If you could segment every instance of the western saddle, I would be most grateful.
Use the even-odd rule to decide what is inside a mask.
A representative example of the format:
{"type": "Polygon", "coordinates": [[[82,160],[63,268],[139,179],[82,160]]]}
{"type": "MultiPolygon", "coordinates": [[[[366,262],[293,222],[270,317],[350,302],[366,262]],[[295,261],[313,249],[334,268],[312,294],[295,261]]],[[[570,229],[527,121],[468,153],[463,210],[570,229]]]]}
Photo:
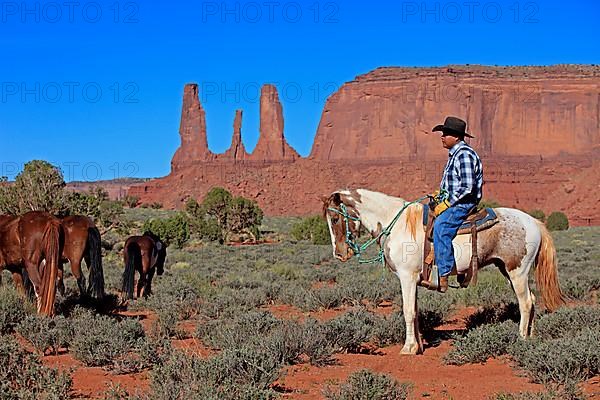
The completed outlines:
{"type": "MultiPolygon", "coordinates": [[[[492,226],[498,222],[497,216],[492,208],[484,208],[478,211],[475,209],[467,218],[459,229],[457,235],[466,234],[471,234],[471,243],[472,253],[469,268],[465,274],[459,274],[457,278],[461,288],[467,288],[471,282],[475,286],[477,282],[477,273],[479,265],[477,250],[477,232],[484,230],[492,226]]],[[[424,249],[424,257],[420,280],[422,282],[429,282],[432,270],[432,266],[434,262],[433,233],[433,228],[435,216],[428,205],[423,205],[423,224],[425,232],[424,249]]]]}

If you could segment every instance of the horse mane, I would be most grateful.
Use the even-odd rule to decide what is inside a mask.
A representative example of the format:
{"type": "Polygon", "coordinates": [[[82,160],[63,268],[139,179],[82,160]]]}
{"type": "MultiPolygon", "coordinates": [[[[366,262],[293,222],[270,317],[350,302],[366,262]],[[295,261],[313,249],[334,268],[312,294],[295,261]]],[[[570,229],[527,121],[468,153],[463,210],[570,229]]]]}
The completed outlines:
{"type": "Polygon", "coordinates": [[[152,232],[148,230],[146,232],[145,230],[142,236],[146,236],[150,238],[154,241],[162,241],[159,236],[152,232]]]}
{"type": "Polygon", "coordinates": [[[416,230],[418,225],[422,224],[423,212],[423,207],[419,204],[414,204],[409,205],[405,211],[405,218],[406,222],[405,229],[410,233],[412,238],[416,240],[416,230]]]}

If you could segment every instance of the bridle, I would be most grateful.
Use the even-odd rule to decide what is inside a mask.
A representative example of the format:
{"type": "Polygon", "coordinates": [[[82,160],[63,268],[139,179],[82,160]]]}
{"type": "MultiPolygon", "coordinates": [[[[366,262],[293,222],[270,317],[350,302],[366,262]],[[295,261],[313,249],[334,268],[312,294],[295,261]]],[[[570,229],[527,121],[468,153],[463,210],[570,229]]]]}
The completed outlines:
{"type": "Polygon", "coordinates": [[[349,220],[357,221],[362,223],[359,217],[352,216],[348,213],[346,205],[344,203],[340,203],[339,208],[328,207],[327,209],[340,215],[344,218],[345,226],[345,242],[353,251],[354,255],[359,258],[359,263],[370,263],[381,262],[385,268],[384,244],[393,227],[401,215],[406,209],[408,206],[418,203],[430,197],[427,195],[411,202],[405,202],[403,206],[388,225],[375,237],[370,239],[361,245],[356,242],[352,233],[349,227],[349,220]],[[378,243],[379,248],[378,255],[367,259],[363,259],[362,256],[365,250],[374,243],[378,243]]]}

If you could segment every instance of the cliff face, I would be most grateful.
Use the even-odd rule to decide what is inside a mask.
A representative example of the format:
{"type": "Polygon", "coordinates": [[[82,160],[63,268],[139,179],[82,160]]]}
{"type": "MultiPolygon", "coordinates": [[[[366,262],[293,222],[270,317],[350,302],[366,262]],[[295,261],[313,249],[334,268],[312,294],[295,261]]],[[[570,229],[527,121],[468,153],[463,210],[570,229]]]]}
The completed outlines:
{"type": "Polygon", "coordinates": [[[284,160],[291,161],[300,157],[296,151],[287,144],[284,137],[284,123],[282,107],[277,90],[274,85],[266,85],[261,88],[260,107],[260,135],[256,147],[252,153],[250,159],[257,161],[261,161],[284,160]]]}
{"type": "Polygon", "coordinates": [[[248,159],[248,154],[245,149],[244,145],[242,141],[241,133],[242,123],[242,118],[243,110],[236,110],[233,127],[233,133],[231,145],[229,149],[225,153],[216,155],[216,159],[220,160],[233,161],[242,161],[248,159]]]}
{"type": "Polygon", "coordinates": [[[539,67],[497,69],[489,67],[449,67],[445,68],[382,68],[361,76],[345,85],[328,100],[317,132],[310,158],[322,160],[401,158],[427,159],[441,156],[439,135],[425,136],[435,124],[442,123],[446,115],[456,115],[468,121],[468,130],[476,137],[469,142],[485,157],[519,156],[556,156],[562,154],[583,154],[600,143],[600,76],[597,69],[589,71],[539,67]]]}
{"type": "Polygon", "coordinates": [[[587,205],[600,203],[600,175],[596,172],[600,165],[600,66],[509,67],[452,66],[442,68],[380,68],[343,85],[326,103],[310,156],[302,159],[285,141],[282,107],[275,86],[265,85],[261,91],[260,110],[260,136],[255,150],[249,155],[244,148],[241,135],[242,112],[237,110],[231,148],[223,154],[212,154],[207,147],[204,112],[198,100],[197,85],[187,85],[185,89],[180,134],[182,143],[172,161],[172,172],[169,176],[132,187],[129,192],[147,202],[158,201],[169,207],[181,207],[190,196],[201,199],[212,186],[224,186],[235,194],[253,198],[269,215],[303,215],[319,213],[319,196],[343,187],[364,187],[411,199],[437,188],[447,153],[440,144],[439,135],[430,132],[433,126],[444,121],[446,115],[456,115],[468,121],[468,131],[477,136],[469,142],[482,155],[485,171],[484,197],[498,201],[502,204],[527,210],[538,208],[548,212],[559,210],[565,212],[574,224],[600,224],[600,209],[592,209],[587,205]]]}
{"type": "Polygon", "coordinates": [[[264,85],[261,90],[260,105],[260,133],[258,142],[252,154],[247,153],[243,144],[241,135],[242,123],[242,110],[236,110],[234,122],[234,129],[231,146],[225,153],[217,154],[211,152],[208,147],[205,113],[200,102],[197,84],[187,84],[184,89],[184,93],[180,127],[181,145],[176,152],[171,163],[171,171],[175,172],[183,168],[200,163],[214,162],[241,161],[255,161],[266,162],[293,161],[301,156],[286,142],[284,135],[284,126],[282,106],[275,85],[264,85]]]}
{"type": "Polygon", "coordinates": [[[200,103],[198,95],[198,84],[187,84],[184,89],[183,104],[180,125],[181,146],[176,152],[172,160],[171,165],[172,171],[198,161],[207,161],[211,159],[211,153],[208,147],[206,132],[206,127],[205,112],[200,103]]]}

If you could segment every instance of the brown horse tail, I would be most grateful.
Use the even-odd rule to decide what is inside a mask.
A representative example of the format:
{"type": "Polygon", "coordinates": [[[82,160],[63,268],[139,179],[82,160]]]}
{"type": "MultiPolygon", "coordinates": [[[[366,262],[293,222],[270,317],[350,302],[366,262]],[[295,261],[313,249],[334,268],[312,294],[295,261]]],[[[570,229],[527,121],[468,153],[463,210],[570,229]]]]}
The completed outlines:
{"type": "Polygon", "coordinates": [[[89,292],[96,298],[101,300],[104,296],[104,279],[101,252],[101,238],[100,233],[97,227],[90,227],[88,230],[87,249],[89,253],[90,264],[89,279],[89,292]]]}
{"type": "Polygon", "coordinates": [[[134,274],[136,265],[140,263],[141,257],[139,246],[135,243],[128,243],[125,249],[125,269],[123,275],[122,293],[125,293],[127,299],[133,299],[134,295],[134,274]]]}
{"type": "Polygon", "coordinates": [[[43,235],[42,243],[44,250],[44,254],[46,262],[42,272],[42,277],[41,292],[39,298],[39,312],[49,316],[54,316],[54,305],[56,293],[56,282],[58,273],[60,250],[60,232],[61,226],[59,221],[54,219],[47,222],[43,235]]]}
{"type": "Polygon", "coordinates": [[[562,292],[559,284],[557,267],[556,250],[551,235],[545,226],[540,222],[536,220],[541,232],[541,241],[536,260],[536,266],[535,277],[538,288],[540,290],[545,307],[550,311],[554,311],[565,304],[565,298],[562,292]]]}

